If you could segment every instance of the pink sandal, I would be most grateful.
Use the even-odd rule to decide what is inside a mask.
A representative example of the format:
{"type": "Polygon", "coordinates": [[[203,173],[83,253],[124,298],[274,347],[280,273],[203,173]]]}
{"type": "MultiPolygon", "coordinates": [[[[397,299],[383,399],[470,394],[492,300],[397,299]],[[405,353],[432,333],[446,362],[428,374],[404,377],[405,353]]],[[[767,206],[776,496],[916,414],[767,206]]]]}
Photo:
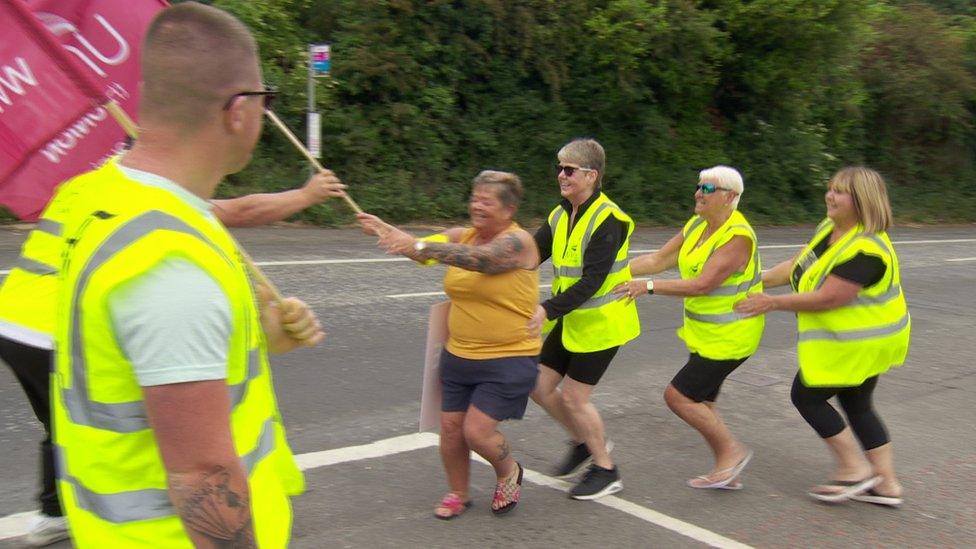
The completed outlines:
{"type": "Polygon", "coordinates": [[[449,520],[457,517],[464,513],[472,505],[472,501],[462,501],[458,495],[452,492],[448,492],[442,499],[440,503],[434,512],[435,517],[444,520],[449,520]],[[440,512],[444,509],[447,513],[440,512]]]}
{"type": "Polygon", "coordinates": [[[518,470],[514,482],[510,479],[496,484],[491,511],[496,515],[501,515],[509,512],[517,505],[520,499],[521,486],[524,470],[520,464],[516,462],[518,470]],[[500,503],[503,505],[496,507],[500,503]]]}

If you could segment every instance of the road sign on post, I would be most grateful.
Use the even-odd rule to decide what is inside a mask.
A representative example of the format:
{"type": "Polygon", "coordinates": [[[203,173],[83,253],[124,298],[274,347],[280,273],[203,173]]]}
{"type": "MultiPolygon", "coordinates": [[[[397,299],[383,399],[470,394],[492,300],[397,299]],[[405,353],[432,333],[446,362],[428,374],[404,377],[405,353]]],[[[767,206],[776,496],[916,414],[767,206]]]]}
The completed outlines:
{"type": "Polygon", "coordinates": [[[331,57],[330,44],[326,43],[320,44],[309,44],[310,70],[311,76],[315,77],[328,76],[331,68],[331,57]]]}

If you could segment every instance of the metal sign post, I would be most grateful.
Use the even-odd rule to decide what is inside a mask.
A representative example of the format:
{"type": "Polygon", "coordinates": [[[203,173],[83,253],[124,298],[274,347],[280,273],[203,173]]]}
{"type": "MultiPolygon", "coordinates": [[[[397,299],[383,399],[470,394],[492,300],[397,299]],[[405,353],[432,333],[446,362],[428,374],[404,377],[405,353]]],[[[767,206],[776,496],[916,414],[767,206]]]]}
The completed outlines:
{"type": "MultiPolygon", "coordinates": [[[[309,57],[308,68],[308,102],[307,125],[307,147],[314,158],[321,158],[321,124],[320,113],[316,112],[315,97],[315,78],[329,76],[331,65],[331,48],[329,43],[321,43],[319,44],[309,44],[308,53],[309,57]]],[[[311,168],[312,174],[316,172],[314,164],[311,168]]]]}

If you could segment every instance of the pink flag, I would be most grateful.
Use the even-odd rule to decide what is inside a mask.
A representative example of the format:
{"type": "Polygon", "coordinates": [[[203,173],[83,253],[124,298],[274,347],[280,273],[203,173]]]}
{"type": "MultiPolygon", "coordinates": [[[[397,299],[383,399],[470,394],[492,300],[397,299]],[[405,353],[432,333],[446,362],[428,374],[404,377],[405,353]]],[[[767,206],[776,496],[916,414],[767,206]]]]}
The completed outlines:
{"type": "Polygon", "coordinates": [[[109,99],[116,100],[130,116],[135,116],[138,102],[139,54],[143,35],[153,16],[168,4],[161,0],[0,0],[0,166],[0,202],[22,219],[35,220],[59,183],[97,166],[122,148],[125,133],[101,105],[109,99]]]}

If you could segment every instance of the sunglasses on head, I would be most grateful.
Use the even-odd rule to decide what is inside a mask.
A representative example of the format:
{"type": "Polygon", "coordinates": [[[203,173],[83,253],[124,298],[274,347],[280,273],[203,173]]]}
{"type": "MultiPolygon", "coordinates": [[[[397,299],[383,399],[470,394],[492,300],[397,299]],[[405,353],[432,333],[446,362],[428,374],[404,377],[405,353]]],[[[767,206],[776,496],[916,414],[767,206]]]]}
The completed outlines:
{"type": "Polygon", "coordinates": [[[559,165],[557,163],[556,169],[556,173],[557,177],[560,173],[564,173],[568,177],[572,177],[577,170],[584,172],[597,171],[590,168],[559,165]]]}
{"type": "Polygon", "coordinates": [[[696,185],[696,189],[704,194],[712,194],[718,190],[731,191],[733,190],[728,188],[718,186],[712,183],[701,183],[696,185]]]}
{"type": "Polygon", "coordinates": [[[228,110],[231,106],[237,97],[259,96],[263,97],[263,106],[265,110],[269,110],[278,92],[277,89],[266,86],[264,90],[260,91],[248,91],[237,93],[228,98],[223,107],[223,110],[228,110]]]}

